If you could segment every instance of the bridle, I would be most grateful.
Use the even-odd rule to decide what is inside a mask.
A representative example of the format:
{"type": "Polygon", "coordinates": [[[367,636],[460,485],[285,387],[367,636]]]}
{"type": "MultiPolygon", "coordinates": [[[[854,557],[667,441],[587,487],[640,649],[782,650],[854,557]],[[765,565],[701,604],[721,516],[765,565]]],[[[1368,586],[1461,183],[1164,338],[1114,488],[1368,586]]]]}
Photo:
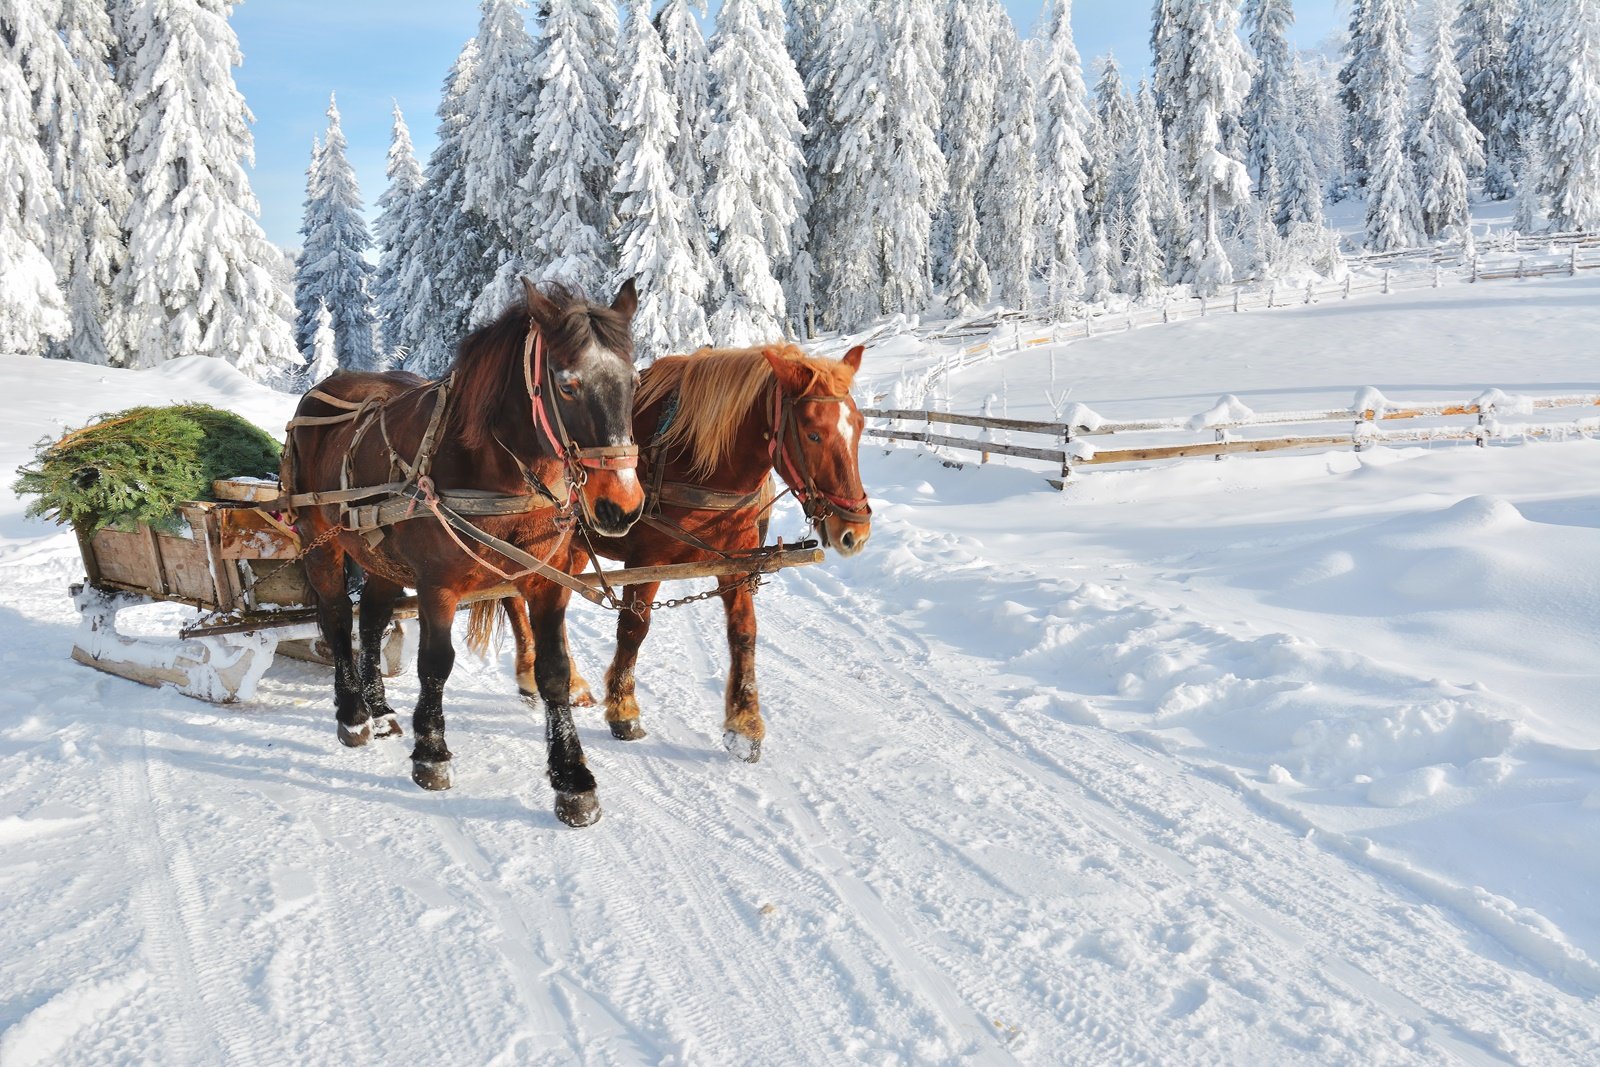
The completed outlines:
{"type": "Polygon", "coordinates": [[[587,480],[589,470],[615,470],[634,469],[638,466],[639,448],[637,444],[577,448],[571,439],[554,396],[557,392],[553,368],[545,358],[542,332],[530,315],[523,365],[525,385],[530,404],[531,421],[541,431],[557,459],[562,463],[569,489],[566,506],[569,510],[575,498],[582,500],[580,491],[587,480]]]}
{"type": "Polygon", "coordinates": [[[807,517],[814,525],[830,513],[848,522],[863,522],[871,517],[867,496],[847,497],[818,488],[798,438],[800,427],[795,415],[796,405],[826,403],[841,404],[850,398],[846,395],[789,397],[775,384],[773,394],[773,429],[769,447],[769,457],[774,468],[784,477],[807,517]]]}

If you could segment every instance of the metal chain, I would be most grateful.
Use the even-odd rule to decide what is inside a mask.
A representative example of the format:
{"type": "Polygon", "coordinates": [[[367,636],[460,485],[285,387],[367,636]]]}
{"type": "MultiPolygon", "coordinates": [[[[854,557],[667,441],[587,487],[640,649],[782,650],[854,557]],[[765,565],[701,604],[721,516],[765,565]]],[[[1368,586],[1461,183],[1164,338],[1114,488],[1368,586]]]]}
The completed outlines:
{"type": "Polygon", "coordinates": [[[645,611],[666,608],[673,608],[723,595],[736,589],[743,585],[749,587],[752,595],[759,591],[765,576],[762,572],[754,572],[728,585],[719,585],[709,590],[696,594],[660,601],[654,601],[647,604],[641,600],[636,599],[625,605],[619,604],[614,610],[626,609],[642,617],[645,611]]]}

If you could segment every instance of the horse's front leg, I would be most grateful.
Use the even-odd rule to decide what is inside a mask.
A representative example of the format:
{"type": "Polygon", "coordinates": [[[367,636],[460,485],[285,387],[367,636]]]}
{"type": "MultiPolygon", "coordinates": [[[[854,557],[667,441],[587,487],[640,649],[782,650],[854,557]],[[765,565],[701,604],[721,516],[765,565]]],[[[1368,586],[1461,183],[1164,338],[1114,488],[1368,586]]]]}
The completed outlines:
{"type": "Polygon", "coordinates": [[[534,680],[546,714],[547,772],[555,794],[555,815],[568,826],[583,827],[597,822],[601,814],[593,776],[587,767],[571,711],[571,662],[565,634],[564,619],[570,591],[552,583],[542,582],[524,590],[534,642],[534,680]]]}
{"type": "Polygon", "coordinates": [[[343,552],[336,544],[323,544],[306,553],[303,559],[305,572],[314,594],[320,633],[334,664],[334,689],[338,738],[346,747],[361,747],[371,739],[371,727],[368,712],[362,698],[362,689],[352,641],[352,608],[348,597],[343,552]]]}
{"type": "Polygon", "coordinates": [[[381,663],[384,634],[394,614],[395,603],[404,591],[401,586],[369,572],[362,587],[359,626],[361,648],[360,667],[361,697],[369,716],[372,733],[379,737],[399,736],[403,733],[395,713],[387,701],[381,663]]]}
{"type": "MultiPolygon", "coordinates": [[[[537,696],[537,687],[535,674],[536,644],[525,606],[521,598],[504,598],[501,603],[513,635],[515,648],[514,667],[520,693],[526,697],[537,696]]],[[[581,673],[574,657],[569,657],[569,669],[571,680],[571,704],[576,707],[592,707],[595,703],[591,688],[581,673]]]]}
{"type": "Polygon", "coordinates": [[[622,610],[618,615],[617,638],[613,662],[606,675],[605,718],[613,736],[623,740],[636,740],[647,736],[640,723],[640,713],[635,694],[635,668],[639,650],[647,635],[651,624],[651,604],[659,588],[659,583],[625,587],[623,599],[626,604],[640,603],[645,606],[637,613],[631,610],[622,610]]]}
{"type": "Polygon", "coordinates": [[[419,695],[413,722],[415,742],[412,754],[414,782],[426,790],[443,790],[451,787],[450,762],[452,758],[445,741],[445,724],[442,701],[445,684],[451,672],[455,656],[451,635],[451,631],[459,595],[445,586],[418,590],[420,633],[420,648],[418,658],[419,695]]]}
{"type": "Polygon", "coordinates": [[[741,577],[728,579],[737,583],[722,594],[725,609],[731,661],[725,697],[725,725],[724,743],[730,753],[743,761],[753,763],[759,760],[766,728],[761,713],[755,671],[756,623],[753,592],[747,583],[741,577]]]}

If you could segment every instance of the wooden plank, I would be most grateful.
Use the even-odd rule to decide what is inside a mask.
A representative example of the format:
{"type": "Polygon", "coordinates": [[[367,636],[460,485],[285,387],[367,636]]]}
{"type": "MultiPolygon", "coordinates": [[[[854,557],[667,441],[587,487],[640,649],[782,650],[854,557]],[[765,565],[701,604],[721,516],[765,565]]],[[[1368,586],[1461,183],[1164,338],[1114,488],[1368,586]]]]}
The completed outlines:
{"type": "Polygon", "coordinates": [[[865,430],[866,434],[888,439],[905,440],[984,453],[992,453],[1061,463],[1067,455],[1060,449],[1044,449],[993,442],[983,442],[943,435],[878,429],[869,427],[865,430]]]}
{"type": "Polygon", "coordinates": [[[1141,462],[1198,456],[1213,456],[1242,453],[1255,453],[1286,449],[1352,445],[1355,439],[1349,434],[1338,435],[1200,443],[1195,444],[1112,450],[1097,450],[1091,458],[1074,460],[1074,465],[1094,465],[1131,462],[1141,462]]]}
{"type": "Polygon", "coordinates": [[[281,495],[281,489],[277,482],[258,479],[219,479],[212,482],[212,492],[219,500],[252,503],[271,503],[277,501],[281,495]]]}
{"type": "Polygon", "coordinates": [[[225,560],[252,559],[294,559],[300,555],[300,542],[297,533],[264,509],[257,507],[223,507],[216,510],[221,557],[225,560]]]}
{"type": "Polygon", "coordinates": [[[141,539],[147,558],[148,571],[146,572],[152,588],[157,594],[165,595],[169,589],[156,531],[147,524],[140,528],[141,539]]]}

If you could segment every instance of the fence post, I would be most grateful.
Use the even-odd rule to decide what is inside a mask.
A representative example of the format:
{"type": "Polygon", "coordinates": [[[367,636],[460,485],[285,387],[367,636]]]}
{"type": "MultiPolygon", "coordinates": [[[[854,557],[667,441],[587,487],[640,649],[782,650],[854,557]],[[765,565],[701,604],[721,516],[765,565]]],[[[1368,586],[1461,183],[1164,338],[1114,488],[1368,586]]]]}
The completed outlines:
{"type": "Polygon", "coordinates": [[[1304,303],[1309,306],[1313,301],[1313,283],[1308,279],[1306,286],[1304,303]]]}
{"type": "Polygon", "coordinates": [[[1352,278],[1353,276],[1347,273],[1343,289],[1343,294],[1342,299],[1349,300],[1351,293],[1352,278]]]}
{"type": "Polygon", "coordinates": [[[1268,299],[1267,304],[1267,308],[1270,309],[1274,306],[1275,291],[1276,287],[1274,282],[1269,287],[1268,299]]]}
{"type": "Polygon", "coordinates": [[[1525,257],[1519,257],[1517,272],[1516,276],[1518,280],[1524,279],[1525,257]]]}
{"type": "Polygon", "coordinates": [[[1577,268],[1577,253],[1578,245],[1575,241],[1570,248],[1569,269],[1569,276],[1575,276],[1577,268]]]}
{"type": "Polygon", "coordinates": [[[1472,258],[1471,263],[1471,275],[1470,282],[1475,284],[1478,280],[1479,270],[1479,256],[1475,253],[1472,258]]]}
{"type": "Polygon", "coordinates": [[[1391,273],[1390,269],[1386,268],[1383,276],[1382,293],[1385,295],[1389,294],[1390,290],[1390,277],[1391,273]]]}
{"type": "Polygon", "coordinates": [[[1434,272],[1433,287],[1437,289],[1441,287],[1441,269],[1437,260],[1434,265],[1434,272]]]}
{"type": "Polygon", "coordinates": [[[1207,313],[1207,297],[1204,295],[1200,295],[1200,315],[1203,319],[1207,313]]]}
{"type": "Polygon", "coordinates": [[[1233,301],[1232,310],[1236,315],[1240,309],[1240,295],[1241,287],[1236,287],[1233,294],[1233,301]]]}
{"type": "Polygon", "coordinates": [[[1163,323],[1167,323],[1170,321],[1169,314],[1169,309],[1170,299],[1164,296],[1162,311],[1162,319],[1163,323]]]}

